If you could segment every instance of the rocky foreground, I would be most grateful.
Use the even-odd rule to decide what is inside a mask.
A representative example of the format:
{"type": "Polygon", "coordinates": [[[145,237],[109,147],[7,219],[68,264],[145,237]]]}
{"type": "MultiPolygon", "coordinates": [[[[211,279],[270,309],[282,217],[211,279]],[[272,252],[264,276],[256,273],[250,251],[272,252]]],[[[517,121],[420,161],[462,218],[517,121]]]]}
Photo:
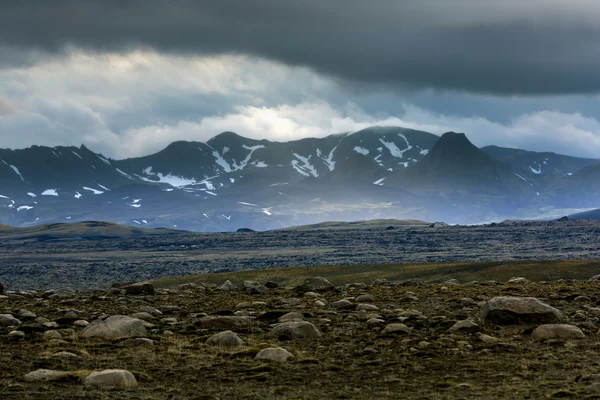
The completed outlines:
{"type": "Polygon", "coordinates": [[[310,278],[296,288],[280,288],[276,282],[225,282],[221,286],[192,284],[166,289],[143,283],[114,287],[106,291],[77,293],[69,290],[9,292],[0,295],[0,399],[117,399],[324,398],[442,398],[521,399],[525,398],[600,397],[600,281],[577,281],[532,282],[520,277],[501,284],[495,281],[463,283],[454,280],[430,285],[415,279],[399,283],[383,280],[335,287],[324,278],[310,278]]]}

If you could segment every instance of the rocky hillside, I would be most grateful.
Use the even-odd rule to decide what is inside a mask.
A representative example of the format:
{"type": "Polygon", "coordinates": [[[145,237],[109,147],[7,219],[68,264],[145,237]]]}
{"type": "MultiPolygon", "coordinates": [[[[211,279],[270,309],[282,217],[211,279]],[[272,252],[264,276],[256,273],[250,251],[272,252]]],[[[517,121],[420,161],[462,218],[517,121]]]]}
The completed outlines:
{"type": "Polygon", "coordinates": [[[85,399],[244,398],[250,399],[351,398],[487,399],[508,398],[581,398],[600,394],[600,376],[596,365],[600,352],[596,337],[600,321],[598,281],[531,282],[521,277],[507,281],[463,282],[451,279],[441,283],[430,283],[415,279],[393,282],[384,279],[340,285],[316,276],[295,287],[280,287],[277,282],[231,281],[218,284],[184,284],[177,287],[156,287],[150,283],[117,285],[107,291],[85,292],[58,291],[34,292],[6,292],[0,296],[0,360],[3,365],[0,387],[3,399],[85,399]]]}

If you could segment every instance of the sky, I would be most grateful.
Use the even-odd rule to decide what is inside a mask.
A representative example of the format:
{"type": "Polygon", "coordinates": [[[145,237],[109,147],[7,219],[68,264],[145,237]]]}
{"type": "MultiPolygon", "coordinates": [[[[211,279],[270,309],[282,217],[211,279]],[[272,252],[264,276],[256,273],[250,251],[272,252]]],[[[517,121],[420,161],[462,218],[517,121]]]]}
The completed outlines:
{"type": "Polygon", "coordinates": [[[0,148],[22,148],[34,145],[84,145],[115,159],[156,153],[174,140],[205,141],[223,131],[233,131],[246,137],[283,141],[358,130],[373,125],[401,126],[441,134],[447,131],[464,132],[477,146],[496,145],[600,159],[600,2],[593,0],[372,0],[254,0],[27,0],[3,0],[0,4],[0,148]]]}

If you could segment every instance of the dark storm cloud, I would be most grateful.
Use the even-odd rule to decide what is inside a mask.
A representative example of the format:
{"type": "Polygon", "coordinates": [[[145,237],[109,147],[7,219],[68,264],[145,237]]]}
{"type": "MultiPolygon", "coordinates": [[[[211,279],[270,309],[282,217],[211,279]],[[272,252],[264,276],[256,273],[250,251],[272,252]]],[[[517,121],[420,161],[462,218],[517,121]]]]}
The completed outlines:
{"type": "Polygon", "coordinates": [[[161,51],[188,54],[244,53],[275,59],[291,65],[303,65],[333,76],[358,82],[393,87],[426,88],[500,94],[544,94],[595,93],[600,91],[600,52],[596,51],[600,36],[600,27],[593,16],[600,12],[600,7],[593,1],[533,0],[529,1],[439,0],[372,1],[356,0],[260,0],[256,1],[240,0],[136,0],[122,1],[98,0],[10,1],[0,2],[0,43],[30,52],[29,56],[9,57],[6,51],[0,54],[0,64],[7,65],[33,62],[32,51],[39,56],[60,53],[67,45],[79,46],[97,51],[128,49],[132,47],[147,46],[161,51]]]}

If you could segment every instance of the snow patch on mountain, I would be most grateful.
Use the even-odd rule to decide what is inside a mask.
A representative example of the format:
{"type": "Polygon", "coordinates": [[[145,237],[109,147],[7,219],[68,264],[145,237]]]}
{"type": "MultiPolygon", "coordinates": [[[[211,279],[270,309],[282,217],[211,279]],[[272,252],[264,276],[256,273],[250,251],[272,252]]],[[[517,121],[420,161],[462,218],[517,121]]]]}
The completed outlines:
{"type": "Polygon", "coordinates": [[[0,195],[0,198],[7,199],[11,199],[9,197],[2,195],[0,195]]]}
{"type": "Polygon", "coordinates": [[[19,206],[17,209],[17,211],[28,210],[30,210],[34,208],[33,206],[29,206],[25,205],[23,206],[19,206]]]}
{"type": "Polygon", "coordinates": [[[372,183],[375,185],[383,186],[383,181],[387,178],[383,177],[385,178],[382,178],[372,183]]]}
{"type": "Polygon", "coordinates": [[[85,190],[93,192],[93,194],[97,195],[105,193],[104,192],[99,190],[83,186],[85,187],[81,187],[85,190]]]}
{"type": "Polygon", "coordinates": [[[74,151],[71,151],[72,153],[80,159],[83,160],[83,159],[79,154],[74,151]]]}
{"type": "Polygon", "coordinates": [[[238,201],[237,203],[244,205],[251,206],[259,207],[258,206],[258,205],[250,203],[238,201]]]}
{"type": "Polygon", "coordinates": [[[272,215],[271,208],[264,208],[263,207],[262,212],[269,216],[271,216],[272,215]]]}
{"type": "Polygon", "coordinates": [[[231,215],[229,216],[225,216],[223,213],[222,216],[226,219],[230,221],[231,219],[231,215]]]}
{"type": "Polygon", "coordinates": [[[215,151],[212,152],[212,154],[215,158],[216,162],[224,171],[228,173],[233,171],[230,165],[229,164],[222,156],[219,152],[215,150],[215,151]]]}
{"type": "Polygon", "coordinates": [[[110,161],[103,157],[99,155],[96,155],[99,159],[109,166],[113,167],[112,166],[111,164],[110,161]]]}
{"type": "Polygon", "coordinates": [[[541,167],[542,166],[538,164],[538,168],[536,169],[535,169],[531,166],[529,166],[530,169],[532,173],[537,174],[538,174],[538,175],[542,173],[541,167]]]}
{"type": "Polygon", "coordinates": [[[3,162],[4,164],[8,166],[21,178],[24,183],[25,181],[25,179],[24,178],[17,167],[9,164],[4,161],[3,162]]]}
{"type": "Polygon", "coordinates": [[[292,160],[291,164],[294,169],[301,174],[307,177],[311,175],[314,177],[318,177],[319,175],[314,166],[309,161],[312,156],[304,157],[296,153],[292,153],[298,160],[292,160]],[[302,164],[299,163],[302,162],[302,164]]]}
{"type": "Polygon", "coordinates": [[[110,191],[110,189],[100,184],[97,184],[97,185],[106,191],[110,191]]]}
{"type": "Polygon", "coordinates": [[[174,187],[180,188],[186,186],[192,185],[197,183],[196,180],[187,178],[169,173],[165,175],[159,172],[157,173],[152,172],[152,168],[151,166],[144,169],[143,173],[148,176],[158,178],[156,179],[150,179],[147,177],[136,175],[139,178],[144,181],[154,183],[163,183],[168,184],[174,187]]]}
{"type": "Polygon", "coordinates": [[[28,191],[27,195],[33,198],[36,198],[37,196],[35,193],[29,192],[28,191]]]}
{"type": "Polygon", "coordinates": [[[515,172],[514,173],[515,175],[524,181],[528,183],[529,183],[528,180],[519,174],[515,172]]]}
{"type": "Polygon", "coordinates": [[[263,161],[255,161],[252,163],[251,164],[259,168],[264,168],[269,166],[263,161]]]}
{"type": "Polygon", "coordinates": [[[46,189],[40,194],[43,196],[59,196],[57,189],[46,189]]]}
{"type": "Polygon", "coordinates": [[[76,192],[74,196],[74,198],[78,199],[82,197],[82,196],[83,195],[78,192],[76,192]]]}
{"type": "Polygon", "coordinates": [[[353,150],[357,153],[364,155],[368,155],[370,152],[369,150],[363,147],[357,146],[355,146],[353,150]]]}
{"type": "Polygon", "coordinates": [[[117,168],[116,167],[116,171],[127,178],[131,180],[136,180],[128,174],[117,168]]]}
{"type": "Polygon", "coordinates": [[[393,142],[388,142],[386,141],[381,138],[379,140],[390,152],[390,154],[394,157],[399,158],[403,158],[403,154],[407,151],[411,150],[412,148],[406,137],[402,134],[398,134],[398,136],[402,138],[406,143],[407,147],[403,150],[400,150],[397,145],[393,142]]]}

